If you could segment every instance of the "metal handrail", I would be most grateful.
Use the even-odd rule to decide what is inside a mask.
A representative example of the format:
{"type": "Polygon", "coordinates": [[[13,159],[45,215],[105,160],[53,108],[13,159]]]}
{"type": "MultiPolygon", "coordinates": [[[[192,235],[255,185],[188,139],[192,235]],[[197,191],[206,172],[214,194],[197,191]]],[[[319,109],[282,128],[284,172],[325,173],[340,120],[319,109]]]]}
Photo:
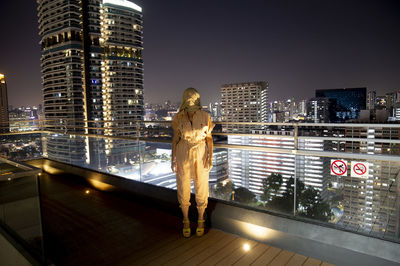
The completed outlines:
{"type": "MultiPolygon", "coordinates": [[[[274,148],[261,146],[245,145],[230,144],[214,143],[214,148],[236,149],[245,150],[276,153],[283,154],[299,155],[310,156],[329,157],[334,158],[343,158],[363,160],[383,161],[396,162],[400,162],[400,155],[369,154],[355,153],[343,152],[323,151],[307,150],[297,149],[294,147],[290,149],[280,148],[274,148]],[[370,158],[373,156],[375,158],[370,158]]],[[[159,143],[170,143],[173,141],[170,139],[154,138],[150,138],[135,136],[136,137],[124,136],[113,136],[97,134],[77,133],[66,133],[54,131],[46,130],[42,130],[40,131],[33,131],[33,133],[58,134],[76,136],[96,138],[111,139],[115,140],[138,141],[143,141],[159,143]]],[[[9,134],[0,134],[0,136],[5,135],[11,135],[9,134]]],[[[25,132],[21,132],[21,134],[29,134],[25,132]]]]}
{"type": "MultiPolygon", "coordinates": [[[[296,123],[291,122],[287,123],[255,122],[244,122],[222,121],[213,121],[214,124],[219,125],[243,125],[266,126],[276,126],[299,127],[349,127],[349,128],[353,127],[376,128],[400,128],[400,123],[390,123],[386,124],[368,123],[300,123],[296,122],[296,123]]],[[[38,121],[36,122],[53,121],[58,123],[61,121],[70,121],[86,123],[111,123],[109,122],[118,123],[120,122],[133,121],[129,119],[121,120],[91,120],[68,118],[55,118],[53,119],[43,119],[25,120],[21,121],[17,120],[15,121],[22,122],[31,122],[38,121]]],[[[172,121],[150,121],[140,120],[135,122],[144,123],[148,124],[149,123],[170,124],[172,121]]]]}

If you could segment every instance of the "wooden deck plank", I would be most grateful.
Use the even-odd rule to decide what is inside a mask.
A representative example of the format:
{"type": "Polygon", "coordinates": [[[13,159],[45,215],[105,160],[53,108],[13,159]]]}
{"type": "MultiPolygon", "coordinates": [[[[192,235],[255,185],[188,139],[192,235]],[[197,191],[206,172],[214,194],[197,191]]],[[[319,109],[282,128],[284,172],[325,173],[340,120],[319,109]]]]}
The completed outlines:
{"type": "Polygon", "coordinates": [[[209,231],[208,233],[201,237],[192,236],[191,238],[187,239],[188,241],[183,245],[181,245],[176,248],[162,254],[155,259],[150,261],[147,265],[160,265],[169,261],[179,256],[192,248],[197,247],[201,242],[205,241],[209,238],[213,237],[214,234],[216,234],[216,231],[209,231]]]}
{"type": "Polygon", "coordinates": [[[303,265],[306,266],[318,266],[322,264],[323,263],[319,260],[312,258],[308,257],[306,261],[305,261],[303,265]]]}
{"type": "Polygon", "coordinates": [[[326,262],[322,262],[321,266],[334,266],[336,265],[332,264],[326,262]]]}
{"type": "Polygon", "coordinates": [[[221,249],[236,239],[238,238],[232,234],[228,234],[221,231],[221,232],[223,236],[221,240],[216,243],[212,245],[210,245],[204,250],[193,256],[188,260],[180,265],[184,266],[188,266],[197,265],[201,263],[207,259],[208,258],[212,256],[216,253],[220,252],[221,249]]]}
{"type": "Polygon", "coordinates": [[[263,244],[260,243],[253,248],[255,249],[251,249],[244,254],[238,261],[233,264],[234,265],[249,265],[253,262],[265,252],[270,248],[270,246],[263,244]]]}
{"type": "Polygon", "coordinates": [[[307,257],[299,254],[296,254],[292,257],[291,258],[286,265],[289,266],[299,266],[303,265],[303,264],[307,259],[307,257]]]}
{"type": "Polygon", "coordinates": [[[272,261],[282,250],[278,248],[272,246],[262,254],[259,258],[250,265],[253,265],[258,266],[262,265],[266,265],[272,261]]]}
{"type": "Polygon", "coordinates": [[[186,239],[182,237],[166,245],[162,245],[162,247],[158,249],[153,249],[152,247],[152,252],[150,252],[146,255],[140,258],[138,258],[132,257],[133,261],[131,262],[137,265],[145,265],[166,253],[167,253],[177,248],[180,246],[184,245],[190,241],[190,239],[186,239]]]}
{"type": "Polygon", "coordinates": [[[204,259],[199,265],[205,266],[214,265],[214,264],[230,254],[240,247],[243,243],[244,242],[243,239],[238,237],[228,244],[222,248],[217,252],[213,254],[207,258],[204,259]]]}
{"type": "Polygon", "coordinates": [[[90,189],[90,195],[85,194],[86,186],[71,181],[66,178],[45,176],[48,174],[43,174],[40,181],[43,219],[45,231],[45,245],[55,265],[118,265],[122,266],[133,265],[159,265],[163,264],[172,265],[250,265],[268,265],[284,265],[323,265],[328,266],[333,265],[321,261],[245,239],[228,233],[213,229],[201,238],[194,236],[188,239],[182,237],[180,227],[182,226],[180,218],[143,204],[141,202],[90,189]],[[243,245],[246,241],[252,247],[247,253],[243,249],[243,245]]]}
{"type": "Polygon", "coordinates": [[[226,265],[231,265],[238,261],[239,259],[247,253],[248,252],[244,250],[243,246],[244,244],[248,244],[250,248],[250,250],[255,248],[259,243],[258,243],[254,241],[243,239],[241,239],[242,241],[241,245],[237,248],[230,254],[221,260],[215,263],[217,264],[214,265],[221,265],[219,266],[226,265]]]}
{"type": "Polygon", "coordinates": [[[141,249],[135,252],[133,252],[128,256],[120,260],[116,265],[124,266],[137,264],[136,265],[144,264],[149,261],[153,259],[155,255],[160,250],[164,248],[172,246],[176,246],[178,244],[175,242],[182,242],[180,235],[173,235],[175,236],[167,235],[160,235],[160,238],[153,238],[149,240],[149,244],[143,245],[141,249]],[[162,239],[162,241],[159,240],[162,239]]]}
{"type": "Polygon", "coordinates": [[[271,261],[269,265],[274,266],[278,266],[285,265],[295,254],[295,253],[290,251],[284,250],[281,251],[283,252],[280,252],[278,256],[277,256],[271,261]]]}
{"type": "Polygon", "coordinates": [[[224,235],[221,231],[215,230],[211,230],[207,233],[209,234],[213,231],[211,236],[197,245],[178,255],[178,256],[171,260],[167,261],[164,265],[172,266],[179,265],[189,260],[192,261],[191,258],[200,253],[206,249],[210,246],[214,246],[217,243],[223,239],[224,235]]]}

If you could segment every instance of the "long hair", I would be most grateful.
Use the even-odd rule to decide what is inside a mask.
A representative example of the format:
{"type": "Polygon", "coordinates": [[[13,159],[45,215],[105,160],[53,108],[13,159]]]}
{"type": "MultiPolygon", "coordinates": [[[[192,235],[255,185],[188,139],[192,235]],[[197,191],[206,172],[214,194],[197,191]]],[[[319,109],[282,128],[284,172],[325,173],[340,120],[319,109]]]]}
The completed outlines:
{"type": "Polygon", "coordinates": [[[182,100],[179,111],[181,111],[185,110],[190,112],[194,112],[201,109],[200,95],[198,91],[196,89],[192,88],[187,88],[184,92],[182,98],[182,100]]]}

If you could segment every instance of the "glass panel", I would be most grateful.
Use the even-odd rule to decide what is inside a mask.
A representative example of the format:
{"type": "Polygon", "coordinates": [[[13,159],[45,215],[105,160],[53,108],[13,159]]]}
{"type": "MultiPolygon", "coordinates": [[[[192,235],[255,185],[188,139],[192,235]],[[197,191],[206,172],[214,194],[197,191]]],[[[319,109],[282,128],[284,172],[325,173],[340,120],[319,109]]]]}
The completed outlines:
{"type": "Polygon", "coordinates": [[[253,150],[214,148],[213,168],[210,173],[210,196],[219,199],[232,201],[249,206],[280,213],[293,214],[294,182],[294,169],[295,159],[293,154],[280,154],[253,150]]]}
{"type": "Polygon", "coordinates": [[[22,134],[15,134],[11,133],[6,135],[0,135],[0,157],[1,157],[16,161],[22,161],[40,158],[44,157],[43,156],[43,151],[42,142],[44,135],[40,133],[22,134]]]}
{"type": "Polygon", "coordinates": [[[145,142],[145,149],[142,154],[142,159],[141,172],[142,182],[149,183],[154,185],[161,186],[172,189],[176,189],[176,180],[175,173],[172,172],[171,167],[171,144],[167,143],[145,142]]]}
{"type": "Polygon", "coordinates": [[[21,240],[26,242],[34,254],[43,257],[43,239],[41,223],[38,184],[37,185],[39,169],[35,170],[29,167],[0,158],[0,223],[17,235],[21,240]]]}
{"type": "Polygon", "coordinates": [[[374,160],[369,161],[338,158],[321,158],[323,166],[322,178],[311,178],[306,176],[299,179],[306,185],[300,185],[296,188],[299,200],[297,211],[297,216],[329,223],[335,227],[391,240],[398,240],[399,213],[398,178],[400,171],[400,163],[396,162],[374,160]],[[314,186],[319,182],[321,186],[314,186]]]}

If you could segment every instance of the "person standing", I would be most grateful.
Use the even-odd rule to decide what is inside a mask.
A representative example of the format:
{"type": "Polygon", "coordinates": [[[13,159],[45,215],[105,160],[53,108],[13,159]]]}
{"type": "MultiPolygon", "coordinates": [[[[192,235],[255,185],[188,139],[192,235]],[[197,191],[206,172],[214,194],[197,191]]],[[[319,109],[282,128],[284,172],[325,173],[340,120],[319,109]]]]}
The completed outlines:
{"type": "Polygon", "coordinates": [[[198,212],[198,226],[196,230],[196,235],[201,237],[204,233],[204,212],[208,204],[209,188],[209,172],[212,168],[213,142],[211,132],[214,126],[208,113],[201,110],[200,95],[196,89],[192,88],[188,88],[183,93],[181,105],[179,111],[174,117],[172,121],[172,126],[174,131],[174,135],[172,143],[172,153],[171,166],[172,170],[176,175],[178,201],[183,215],[183,237],[190,237],[191,233],[188,212],[190,204],[191,186],[191,178],[193,180],[195,191],[195,196],[198,212]]]}

